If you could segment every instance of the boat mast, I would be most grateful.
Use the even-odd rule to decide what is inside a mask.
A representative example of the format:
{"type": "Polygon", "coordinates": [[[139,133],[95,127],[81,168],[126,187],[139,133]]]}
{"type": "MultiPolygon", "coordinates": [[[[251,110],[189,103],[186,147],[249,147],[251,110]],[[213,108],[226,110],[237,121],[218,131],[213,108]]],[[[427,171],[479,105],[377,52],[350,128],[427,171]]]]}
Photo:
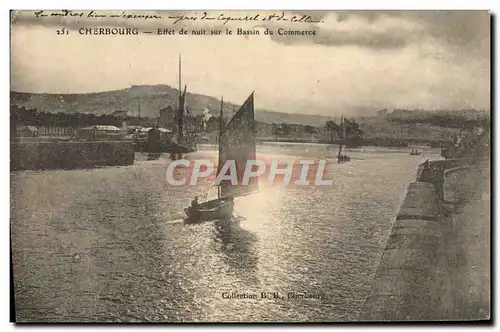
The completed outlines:
{"type": "MultiPolygon", "coordinates": [[[[222,167],[223,166],[219,164],[221,163],[220,148],[221,141],[223,126],[224,122],[223,121],[223,95],[221,98],[221,105],[220,112],[219,125],[218,144],[218,169],[219,171],[221,166],[222,167]]],[[[220,199],[222,195],[222,193],[220,183],[218,186],[218,198],[220,199]]]]}
{"type": "Polygon", "coordinates": [[[138,104],[138,117],[140,118],[141,117],[140,108],[140,97],[139,95],[137,100],[138,104]]]}
{"type": "Polygon", "coordinates": [[[181,89],[182,84],[181,77],[181,56],[179,53],[179,90],[178,88],[179,92],[179,99],[181,96],[181,92],[182,94],[181,89]]]}
{"type": "Polygon", "coordinates": [[[178,120],[178,144],[182,144],[183,134],[183,130],[184,110],[184,105],[181,87],[182,82],[181,81],[181,55],[179,55],[179,99],[178,120]]]}
{"type": "Polygon", "coordinates": [[[343,133],[344,121],[343,114],[342,112],[340,127],[340,136],[339,149],[338,156],[340,159],[342,148],[342,143],[344,138],[342,137],[344,136],[343,133]]]}

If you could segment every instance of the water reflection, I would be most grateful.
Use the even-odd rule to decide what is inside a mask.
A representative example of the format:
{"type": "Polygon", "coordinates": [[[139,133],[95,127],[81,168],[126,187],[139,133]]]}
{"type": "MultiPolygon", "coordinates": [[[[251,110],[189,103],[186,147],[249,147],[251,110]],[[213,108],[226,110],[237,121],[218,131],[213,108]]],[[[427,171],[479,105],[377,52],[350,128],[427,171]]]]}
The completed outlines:
{"type": "Polygon", "coordinates": [[[229,220],[217,220],[214,224],[213,231],[214,243],[216,250],[222,254],[221,258],[227,267],[231,267],[229,272],[239,275],[243,272],[245,277],[251,279],[251,282],[255,282],[258,263],[258,256],[255,249],[255,244],[257,241],[257,236],[241,227],[241,223],[247,220],[241,216],[234,216],[229,220]]]}

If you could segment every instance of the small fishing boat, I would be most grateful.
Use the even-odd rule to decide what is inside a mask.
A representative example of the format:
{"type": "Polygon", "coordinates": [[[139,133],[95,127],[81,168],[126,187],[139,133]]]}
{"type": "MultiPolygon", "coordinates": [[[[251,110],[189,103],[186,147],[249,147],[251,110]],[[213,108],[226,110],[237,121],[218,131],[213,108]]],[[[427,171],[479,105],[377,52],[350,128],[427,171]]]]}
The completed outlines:
{"type": "Polygon", "coordinates": [[[233,215],[234,201],[234,197],[222,197],[214,200],[209,201],[199,204],[195,204],[189,207],[184,209],[184,210],[190,221],[206,221],[218,219],[224,219],[229,218],[233,215]]]}
{"type": "Polygon", "coordinates": [[[255,138],[254,101],[254,96],[253,92],[228,123],[224,126],[223,115],[223,98],[221,98],[221,109],[220,113],[218,146],[219,148],[217,176],[221,173],[222,166],[229,160],[235,161],[238,183],[237,185],[233,185],[230,180],[223,180],[217,187],[217,198],[199,204],[196,196],[190,207],[184,209],[189,221],[204,221],[220,219],[227,219],[232,217],[234,204],[234,198],[238,196],[244,196],[258,191],[258,179],[251,179],[249,183],[245,185],[240,185],[246,165],[247,160],[255,160],[256,153],[255,138]]]}
{"type": "Polygon", "coordinates": [[[350,157],[346,155],[347,154],[342,155],[342,151],[343,143],[345,142],[346,138],[346,133],[343,114],[342,116],[340,125],[339,128],[340,143],[339,141],[339,151],[337,157],[337,162],[339,163],[350,162],[350,157]]]}
{"type": "Polygon", "coordinates": [[[422,155],[420,154],[422,153],[417,150],[411,150],[413,151],[409,154],[412,155],[422,155]]]}

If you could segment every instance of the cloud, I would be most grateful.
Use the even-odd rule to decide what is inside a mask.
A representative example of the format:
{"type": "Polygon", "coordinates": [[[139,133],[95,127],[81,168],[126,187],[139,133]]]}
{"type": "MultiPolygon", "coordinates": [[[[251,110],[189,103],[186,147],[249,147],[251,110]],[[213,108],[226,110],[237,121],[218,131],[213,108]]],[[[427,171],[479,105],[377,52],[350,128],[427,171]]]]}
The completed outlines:
{"type": "MultiPolygon", "coordinates": [[[[316,18],[320,18],[324,23],[318,24],[311,24],[305,28],[317,29],[317,38],[279,37],[275,36],[272,40],[289,45],[296,43],[315,43],[334,46],[353,45],[375,49],[403,48],[410,43],[417,43],[429,36],[466,55],[472,53],[477,56],[488,56],[490,52],[490,13],[486,11],[350,11],[322,12],[313,12],[316,18]]],[[[297,14],[307,14],[312,12],[300,12],[297,14]]]]}
{"type": "MultiPolygon", "coordinates": [[[[308,36],[285,36],[273,35],[273,40],[277,42],[289,45],[297,43],[311,43],[329,46],[355,46],[364,47],[376,50],[385,49],[395,49],[404,47],[414,40],[418,39],[423,32],[424,27],[416,21],[412,20],[404,20],[400,18],[386,14],[378,17],[355,14],[351,14],[346,12],[327,13],[323,12],[319,14],[323,23],[309,24],[308,27],[316,32],[316,36],[312,37],[308,36]]],[[[295,29],[304,28],[290,23],[287,28],[292,30],[295,29]]]]}

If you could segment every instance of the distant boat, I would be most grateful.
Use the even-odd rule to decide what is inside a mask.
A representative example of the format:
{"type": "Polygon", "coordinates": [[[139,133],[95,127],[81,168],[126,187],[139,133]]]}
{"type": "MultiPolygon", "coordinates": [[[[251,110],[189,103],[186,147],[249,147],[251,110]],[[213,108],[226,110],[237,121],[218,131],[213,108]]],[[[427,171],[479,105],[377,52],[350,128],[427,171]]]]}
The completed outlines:
{"type": "MultiPolygon", "coordinates": [[[[218,151],[218,162],[217,177],[223,165],[229,160],[234,160],[236,164],[238,183],[240,183],[247,160],[255,160],[256,153],[255,136],[254,103],[254,94],[252,93],[238,111],[226,125],[224,125],[223,118],[223,97],[221,100],[221,106],[219,128],[218,151]]],[[[233,213],[234,201],[234,197],[247,195],[252,193],[258,191],[258,183],[257,179],[253,179],[246,185],[232,185],[230,180],[220,182],[217,189],[217,199],[210,200],[199,204],[197,196],[193,201],[191,206],[184,209],[189,221],[205,221],[219,219],[226,219],[231,217],[233,213]]]]}
{"type": "Polygon", "coordinates": [[[413,151],[409,154],[412,155],[422,155],[420,154],[422,153],[417,150],[411,150],[413,151]]]}
{"type": "Polygon", "coordinates": [[[346,155],[347,154],[342,155],[342,149],[344,142],[345,144],[346,137],[346,133],[344,119],[343,115],[342,113],[341,121],[339,129],[340,142],[339,143],[339,149],[337,157],[337,162],[339,163],[350,162],[350,157],[346,155]]]}

